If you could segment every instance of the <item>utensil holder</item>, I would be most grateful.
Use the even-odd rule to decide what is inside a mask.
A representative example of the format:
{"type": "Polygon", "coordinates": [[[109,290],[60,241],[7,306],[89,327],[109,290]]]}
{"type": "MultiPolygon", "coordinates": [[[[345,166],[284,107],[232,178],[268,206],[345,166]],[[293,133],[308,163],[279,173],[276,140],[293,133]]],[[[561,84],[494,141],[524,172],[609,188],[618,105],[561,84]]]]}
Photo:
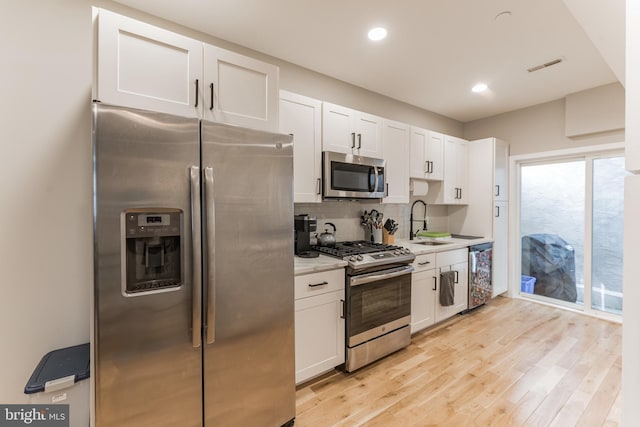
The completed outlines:
{"type": "Polygon", "coordinates": [[[372,241],[375,243],[382,243],[383,241],[383,234],[382,232],[383,230],[379,228],[374,228],[372,231],[372,241]]]}
{"type": "Polygon", "coordinates": [[[385,244],[394,244],[395,242],[395,235],[389,234],[389,232],[385,229],[381,230],[383,231],[382,236],[384,245],[385,244]]]}

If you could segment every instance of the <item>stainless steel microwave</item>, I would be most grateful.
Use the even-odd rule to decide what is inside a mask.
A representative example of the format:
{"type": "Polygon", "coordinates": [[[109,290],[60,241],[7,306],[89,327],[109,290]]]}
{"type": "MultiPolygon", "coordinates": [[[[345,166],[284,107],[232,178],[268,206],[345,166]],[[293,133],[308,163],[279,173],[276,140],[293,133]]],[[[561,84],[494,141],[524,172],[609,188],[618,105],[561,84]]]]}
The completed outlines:
{"type": "Polygon", "coordinates": [[[385,161],[381,159],[324,151],[323,156],[323,198],[328,199],[380,199],[385,197],[385,161]]]}

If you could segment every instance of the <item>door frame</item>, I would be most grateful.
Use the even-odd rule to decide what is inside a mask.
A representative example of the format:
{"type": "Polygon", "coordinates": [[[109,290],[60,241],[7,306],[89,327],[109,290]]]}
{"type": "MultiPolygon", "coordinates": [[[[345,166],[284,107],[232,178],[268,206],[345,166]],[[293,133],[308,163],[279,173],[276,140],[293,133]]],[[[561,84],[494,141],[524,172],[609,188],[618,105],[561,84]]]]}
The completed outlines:
{"type": "MultiPolygon", "coordinates": [[[[509,160],[509,175],[511,207],[509,221],[509,246],[508,263],[511,267],[509,271],[509,285],[507,295],[511,298],[525,299],[543,304],[561,308],[612,321],[622,323],[622,316],[597,310],[591,309],[591,290],[585,293],[584,304],[581,308],[578,304],[533,295],[522,296],[520,292],[521,262],[520,213],[520,185],[521,165],[525,165],[559,162],[581,159],[585,160],[585,171],[587,175],[585,185],[585,194],[592,194],[592,159],[600,157],[624,156],[624,142],[578,147],[569,149],[557,150],[511,156],[509,160]]],[[[591,230],[592,212],[592,197],[585,197],[585,244],[584,263],[585,273],[585,289],[591,286],[591,252],[592,236],[591,230]]]]}

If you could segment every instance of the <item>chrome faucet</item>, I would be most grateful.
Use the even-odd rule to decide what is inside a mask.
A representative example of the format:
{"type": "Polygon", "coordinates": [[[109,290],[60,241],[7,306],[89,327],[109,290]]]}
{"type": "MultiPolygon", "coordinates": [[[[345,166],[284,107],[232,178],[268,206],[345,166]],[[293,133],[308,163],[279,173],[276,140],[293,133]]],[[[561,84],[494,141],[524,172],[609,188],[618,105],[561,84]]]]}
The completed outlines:
{"type": "Polygon", "coordinates": [[[414,219],[413,214],[413,210],[414,206],[418,203],[422,203],[424,206],[423,226],[423,230],[427,230],[426,215],[427,208],[427,204],[423,201],[421,200],[417,200],[412,204],[411,208],[410,219],[410,235],[409,239],[412,240],[414,239],[413,226],[414,219]]]}

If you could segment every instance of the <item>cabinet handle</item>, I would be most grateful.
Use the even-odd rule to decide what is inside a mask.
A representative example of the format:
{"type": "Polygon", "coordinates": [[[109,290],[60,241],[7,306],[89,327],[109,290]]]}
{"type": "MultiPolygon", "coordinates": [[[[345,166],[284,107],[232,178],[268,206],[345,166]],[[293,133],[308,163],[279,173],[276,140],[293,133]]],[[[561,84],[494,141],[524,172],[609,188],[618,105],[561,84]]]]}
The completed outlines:
{"type": "Polygon", "coordinates": [[[433,173],[433,161],[429,161],[428,164],[429,162],[429,173],[433,173]]]}
{"type": "Polygon", "coordinates": [[[361,144],[362,146],[361,139],[362,141],[362,136],[359,132],[358,137],[358,149],[361,149],[361,144]]]}
{"type": "Polygon", "coordinates": [[[195,103],[194,107],[198,108],[199,94],[199,79],[196,79],[195,82],[195,103]]]}
{"type": "Polygon", "coordinates": [[[419,262],[418,265],[426,265],[430,264],[430,261],[427,261],[423,262],[419,262]]]}
{"type": "Polygon", "coordinates": [[[499,185],[495,185],[496,191],[495,196],[499,196],[500,194],[500,187],[499,185]]]}
{"type": "Polygon", "coordinates": [[[355,148],[355,133],[353,132],[351,133],[352,139],[352,145],[351,147],[352,149],[355,148]]]}
{"type": "Polygon", "coordinates": [[[321,178],[317,178],[317,195],[320,195],[321,193],[321,178]]]}
{"type": "Polygon", "coordinates": [[[460,195],[459,199],[462,199],[463,197],[463,190],[462,188],[458,189],[460,190],[460,195]]]}
{"type": "Polygon", "coordinates": [[[425,161],[425,173],[429,173],[430,172],[429,169],[429,163],[430,163],[429,161],[425,161]]]}
{"type": "Polygon", "coordinates": [[[435,291],[437,290],[437,277],[435,276],[433,276],[434,281],[432,290],[435,291]]]}
{"type": "Polygon", "coordinates": [[[340,301],[341,303],[341,313],[340,317],[341,319],[345,319],[345,300],[341,299],[340,301]]]}
{"type": "Polygon", "coordinates": [[[499,206],[495,206],[496,210],[496,214],[495,217],[500,217],[500,215],[499,206]]]}
{"type": "Polygon", "coordinates": [[[389,183],[386,183],[385,193],[385,197],[388,197],[389,195],[389,183]]]}
{"type": "Polygon", "coordinates": [[[322,281],[324,282],[313,284],[308,284],[309,287],[315,287],[327,285],[329,283],[326,281],[322,281]]]}
{"type": "Polygon", "coordinates": [[[454,270],[455,276],[454,283],[457,284],[459,283],[459,272],[456,270],[454,270]]]}
{"type": "Polygon", "coordinates": [[[210,83],[210,106],[209,110],[213,110],[214,106],[214,83],[210,83]]]}

